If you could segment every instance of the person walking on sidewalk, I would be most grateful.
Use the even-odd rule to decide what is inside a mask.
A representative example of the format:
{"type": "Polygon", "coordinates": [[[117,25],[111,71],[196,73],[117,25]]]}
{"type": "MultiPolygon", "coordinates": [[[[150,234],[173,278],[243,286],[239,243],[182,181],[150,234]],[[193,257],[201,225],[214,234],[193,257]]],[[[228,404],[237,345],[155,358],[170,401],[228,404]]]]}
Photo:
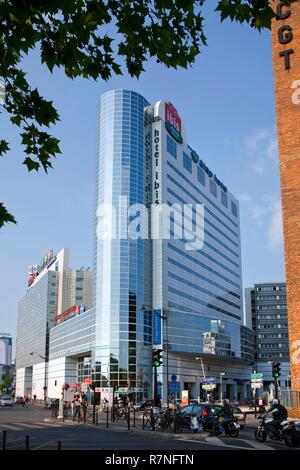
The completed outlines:
{"type": "Polygon", "coordinates": [[[77,396],[74,402],[75,412],[73,417],[73,421],[75,421],[75,418],[78,417],[78,422],[80,419],[80,402],[77,396]]]}

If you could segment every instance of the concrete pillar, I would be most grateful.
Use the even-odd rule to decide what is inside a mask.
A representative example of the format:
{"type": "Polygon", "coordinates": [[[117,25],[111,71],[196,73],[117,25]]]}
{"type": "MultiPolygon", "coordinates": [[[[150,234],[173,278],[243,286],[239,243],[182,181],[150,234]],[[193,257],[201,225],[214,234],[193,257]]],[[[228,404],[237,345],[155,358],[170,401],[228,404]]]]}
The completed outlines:
{"type": "Polygon", "coordinates": [[[230,401],[233,401],[233,399],[237,400],[238,389],[236,381],[235,381],[230,388],[230,401]]]}

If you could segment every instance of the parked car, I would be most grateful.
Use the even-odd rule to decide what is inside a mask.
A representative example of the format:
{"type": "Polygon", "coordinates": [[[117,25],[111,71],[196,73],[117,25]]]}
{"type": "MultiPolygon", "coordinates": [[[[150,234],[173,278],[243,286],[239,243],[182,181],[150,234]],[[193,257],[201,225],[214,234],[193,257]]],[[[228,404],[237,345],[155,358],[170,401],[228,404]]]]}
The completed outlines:
{"type": "MultiPolygon", "coordinates": [[[[211,430],[217,415],[222,414],[223,406],[216,404],[212,405],[207,403],[193,404],[191,404],[181,408],[178,413],[179,416],[184,418],[185,426],[188,427],[190,426],[190,420],[191,416],[196,416],[201,419],[202,424],[204,430],[211,430]]],[[[241,409],[237,407],[233,406],[232,409],[234,417],[239,424],[242,429],[245,424],[245,416],[241,409]]]]}
{"type": "Polygon", "coordinates": [[[44,408],[51,409],[53,407],[59,407],[59,399],[57,398],[47,398],[44,404],[44,408]]]}
{"type": "Polygon", "coordinates": [[[0,399],[0,406],[13,406],[14,402],[12,398],[13,397],[7,396],[2,396],[0,399]]]}
{"type": "Polygon", "coordinates": [[[133,407],[136,411],[144,411],[152,406],[152,400],[144,400],[135,404],[133,407]]]}
{"type": "Polygon", "coordinates": [[[213,405],[205,403],[196,404],[191,404],[180,408],[177,414],[179,418],[181,418],[184,427],[190,427],[190,420],[192,416],[196,416],[200,419],[203,426],[203,430],[212,430],[212,425],[216,418],[216,414],[218,414],[222,409],[222,405],[213,405]]]}

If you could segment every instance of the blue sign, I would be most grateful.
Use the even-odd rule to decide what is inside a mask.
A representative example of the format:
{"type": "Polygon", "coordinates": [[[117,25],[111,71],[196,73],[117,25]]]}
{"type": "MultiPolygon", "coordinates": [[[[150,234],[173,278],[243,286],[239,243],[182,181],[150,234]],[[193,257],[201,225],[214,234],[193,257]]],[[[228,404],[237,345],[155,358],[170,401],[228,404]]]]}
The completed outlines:
{"type": "Polygon", "coordinates": [[[161,344],[161,320],[160,316],[161,314],[161,310],[159,309],[155,309],[157,310],[153,310],[153,344],[161,344]]]}
{"type": "Polygon", "coordinates": [[[174,374],[172,374],[171,379],[172,383],[176,383],[177,379],[177,376],[174,374]]]}
{"type": "Polygon", "coordinates": [[[169,393],[179,393],[180,391],[180,382],[174,382],[170,383],[169,381],[169,393]]]}
{"type": "Polygon", "coordinates": [[[215,377],[212,377],[208,378],[202,379],[202,384],[216,384],[216,379],[215,377]]]}

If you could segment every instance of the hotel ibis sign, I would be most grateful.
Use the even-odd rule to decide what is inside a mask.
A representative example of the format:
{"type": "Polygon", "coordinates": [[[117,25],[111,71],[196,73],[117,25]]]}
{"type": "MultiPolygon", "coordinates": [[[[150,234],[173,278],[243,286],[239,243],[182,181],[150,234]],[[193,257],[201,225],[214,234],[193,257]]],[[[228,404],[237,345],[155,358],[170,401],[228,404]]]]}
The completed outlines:
{"type": "Polygon", "coordinates": [[[170,103],[165,103],[165,124],[167,129],[172,136],[178,143],[183,143],[182,132],[181,120],[180,118],[175,107],[170,103]]]}

